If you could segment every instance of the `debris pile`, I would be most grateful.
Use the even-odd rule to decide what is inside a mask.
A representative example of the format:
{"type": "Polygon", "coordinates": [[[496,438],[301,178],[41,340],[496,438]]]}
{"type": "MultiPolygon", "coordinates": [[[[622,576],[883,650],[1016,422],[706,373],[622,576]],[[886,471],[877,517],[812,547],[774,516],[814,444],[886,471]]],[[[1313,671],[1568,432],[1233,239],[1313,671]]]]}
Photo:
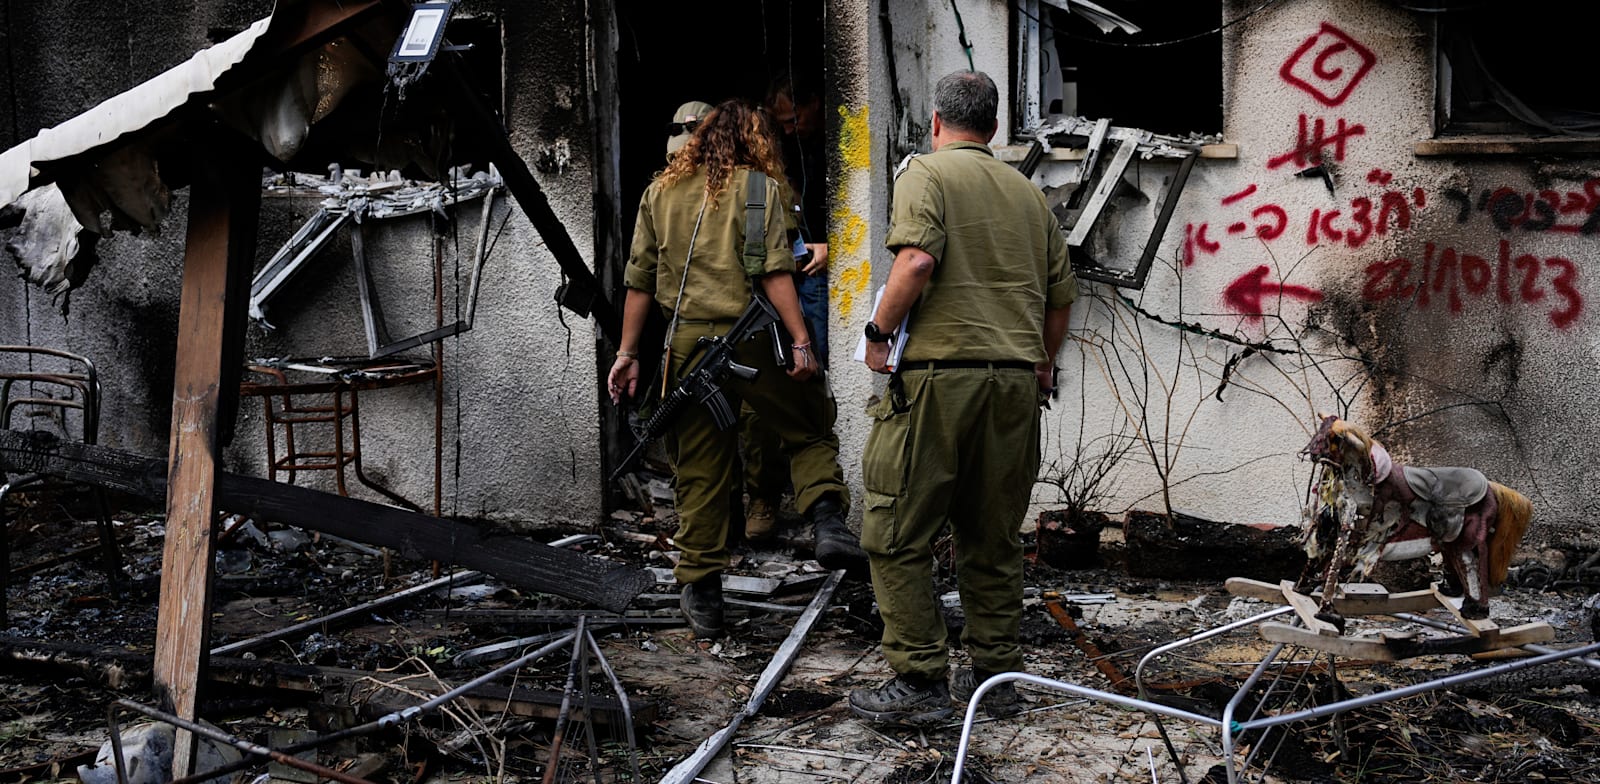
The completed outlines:
{"type": "MultiPolygon", "coordinates": [[[[238,516],[220,520],[210,673],[201,713],[229,738],[275,749],[297,749],[302,761],[372,781],[467,775],[514,781],[539,777],[554,763],[558,781],[660,779],[760,782],[839,780],[936,781],[951,775],[962,722],[931,728],[872,727],[851,717],[844,699],[850,689],[884,677],[870,588],[855,580],[838,581],[807,558],[805,525],[793,512],[783,512],[774,542],[741,548],[726,581],[734,633],[712,645],[694,641],[681,623],[671,582],[673,511],[666,486],[641,473],[650,511],[620,512],[592,531],[535,533],[552,544],[650,568],[659,584],[623,612],[606,612],[442,564],[414,562],[325,535],[238,516]]],[[[1220,584],[1126,577],[1117,526],[1107,526],[1098,569],[1061,570],[1030,554],[1023,640],[1029,673],[1217,718],[1237,696],[1240,714],[1289,710],[1432,680],[1485,665],[1457,654],[1378,662],[1304,652],[1284,655],[1275,677],[1246,687],[1246,679],[1273,647],[1252,624],[1140,663],[1156,647],[1274,610],[1274,604],[1227,594],[1220,584]]],[[[113,517],[123,554],[123,580],[110,582],[91,556],[50,560],[57,552],[93,549],[97,526],[67,499],[36,496],[11,509],[14,571],[10,622],[0,649],[0,782],[69,776],[81,765],[90,770],[107,737],[107,706],[149,701],[151,630],[164,526],[154,513],[122,510],[113,517]]],[[[1600,772],[1600,670],[1578,663],[1517,673],[1308,721],[1236,742],[1244,780],[1482,781],[1591,780],[1600,772]]],[[[1024,714],[974,725],[962,780],[1146,781],[1226,780],[1217,735],[1210,729],[1023,684],[1024,714]]],[[[1496,620],[1548,622],[1561,648],[1593,639],[1583,595],[1514,590],[1493,602],[1496,620]]],[[[947,568],[935,575],[954,639],[962,623],[961,607],[947,568]]],[[[1366,630],[1404,628],[1403,621],[1362,621],[1366,630]]],[[[144,719],[123,707],[118,726],[133,727],[144,719]]]]}

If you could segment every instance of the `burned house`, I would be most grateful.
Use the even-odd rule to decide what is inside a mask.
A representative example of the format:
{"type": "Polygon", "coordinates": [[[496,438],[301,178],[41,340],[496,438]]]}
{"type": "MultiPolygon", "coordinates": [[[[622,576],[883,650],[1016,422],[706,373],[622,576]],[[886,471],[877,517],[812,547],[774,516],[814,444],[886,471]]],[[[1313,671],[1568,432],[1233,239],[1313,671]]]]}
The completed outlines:
{"type": "MultiPolygon", "coordinates": [[[[1061,214],[1085,289],[1061,363],[1067,384],[1046,421],[1045,469],[1036,500],[1115,512],[1138,508],[1231,522],[1298,524],[1309,468],[1295,456],[1324,410],[1366,423],[1418,463],[1473,465],[1530,496],[1537,511],[1529,545],[1592,551],[1589,397],[1587,301],[1595,295],[1585,264],[1600,226],[1600,151],[1582,91],[1561,89],[1580,49],[1572,12],[1553,2],[1524,5],[1516,14],[1447,1],[1302,0],[1181,3],[931,0],[664,3],[458,2],[444,36],[548,204],[549,226],[493,181],[508,173],[468,134],[432,134],[466,120],[459,106],[405,129],[387,125],[386,88],[335,102],[344,62],[335,50],[297,64],[298,114],[329,147],[288,151],[261,177],[251,310],[236,365],[253,365],[219,464],[232,474],[286,480],[426,512],[513,528],[595,523],[627,500],[604,480],[630,442],[623,419],[605,400],[600,380],[614,347],[606,333],[639,193],[661,164],[661,126],[678,102],[760,95],[778,73],[810,71],[826,83],[833,356],[847,357],[890,262],[883,250],[895,162],[926,147],[932,81],[958,67],[988,71],[1006,96],[995,154],[1028,170],[1061,214]],[[296,453],[280,423],[283,376],[346,370],[321,358],[388,359],[360,390],[360,442],[329,444],[346,430],[302,435],[300,452],[333,452],[327,471],[277,462],[296,453]],[[550,226],[559,225],[596,287],[574,273],[550,226]],[[469,199],[465,181],[491,183],[469,199]]],[[[0,285],[0,343],[55,347],[91,358],[100,372],[99,445],[149,457],[166,456],[173,436],[181,293],[194,190],[175,186],[159,209],[123,211],[92,232],[82,220],[47,235],[24,215],[8,231],[8,253],[23,273],[0,285]]],[[[5,6],[7,111],[0,147],[13,148],[242,35],[271,13],[313,4],[285,2],[128,3],[114,12],[53,1],[5,6]]],[[[869,426],[863,405],[882,383],[860,367],[834,362],[845,456],[859,454],[869,426]]],[[[208,105],[203,88],[177,102],[266,128],[279,93],[208,105]]],[[[19,155],[0,174],[20,198],[34,177],[60,177],[19,155]]]]}
{"type": "MultiPolygon", "coordinates": [[[[1585,323],[1584,244],[1592,234],[1589,150],[1573,104],[1532,61],[1566,56],[1538,13],[1503,23],[1445,4],[1426,12],[1387,2],[1187,3],[1182,11],[1044,3],[794,3],[668,8],[647,4],[460,4],[451,27],[567,231],[604,286],[614,287],[642,186],[660,166],[660,118],[685,99],[761,95],[773,74],[814,69],[826,81],[835,353],[846,356],[864,318],[861,302],[883,276],[889,173],[902,155],[925,147],[929,84],[938,74],[970,65],[998,77],[1009,95],[996,152],[1021,164],[1035,136],[1046,146],[1034,173],[1075,233],[1081,269],[1148,266],[1140,287],[1099,284],[1080,308],[1064,366],[1081,390],[1048,416],[1053,438],[1045,459],[1061,480],[1073,464],[1117,451],[1107,508],[1170,506],[1203,517],[1292,524],[1303,474],[1291,453],[1318,409],[1337,409],[1391,433],[1427,462],[1473,464],[1529,491],[1541,508],[1536,540],[1576,544],[1590,480],[1576,460],[1591,426],[1578,412],[1585,382],[1569,358],[1585,323]],[[1089,145],[1097,121],[1189,141],[1196,155],[1179,188],[1172,187],[1183,161],[1108,135],[1089,145]],[[714,53],[695,45],[710,18],[730,33],[714,53]],[[1136,356],[1160,378],[1125,372],[1136,356]],[[1059,121],[1078,115],[1091,122],[1075,131],[1059,121]],[[1097,185],[1111,185],[1081,221],[1097,185]]],[[[363,475],[431,510],[435,472],[433,428],[440,428],[439,495],[451,515],[508,522],[595,520],[616,501],[602,481],[626,437],[596,384],[610,347],[593,322],[555,304],[565,277],[535,230],[507,199],[452,207],[449,227],[423,217],[370,223],[363,231],[372,280],[396,339],[463,320],[477,279],[474,329],[444,339],[441,379],[364,395],[363,475]],[[486,215],[494,245],[479,275],[474,265],[486,215]]],[[[8,342],[61,346],[96,359],[106,383],[103,442],[155,454],[166,441],[181,228],[106,236],[68,297],[14,280],[1,310],[8,342]]],[[[10,145],[143,81],[265,15],[270,3],[217,3],[88,17],[75,7],[41,3],[8,13],[10,145]],[[127,30],[127,35],[85,35],[86,25],[127,30]]],[[[372,346],[348,231],[339,228],[247,332],[249,357],[363,356],[372,346]]],[[[326,195],[309,188],[266,188],[257,267],[313,217],[326,195]]],[[[860,446],[874,378],[846,363],[834,371],[847,455],[860,446]]],[[[253,402],[244,408],[228,459],[237,470],[266,475],[265,425],[253,402]]],[[[354,155],[343,168],[368,176],[354,155]]]]}

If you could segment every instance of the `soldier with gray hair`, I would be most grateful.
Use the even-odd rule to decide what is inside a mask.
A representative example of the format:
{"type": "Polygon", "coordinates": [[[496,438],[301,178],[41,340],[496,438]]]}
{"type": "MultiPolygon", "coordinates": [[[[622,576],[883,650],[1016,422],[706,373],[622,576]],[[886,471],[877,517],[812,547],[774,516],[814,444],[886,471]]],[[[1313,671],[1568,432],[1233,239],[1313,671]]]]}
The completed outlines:
{"type": "MultiPolygon", "coordinates": [[[[881,399],[870,412],[875,421],[861,461],[866,498],[861,544],[870,557],[874,591],[885,627],[881,647],[896,676],[880,687],[854,690],[850,696],[852,712],[875,721],[916,724],[940,721],[953,714],[951,695],[964,702],[987,677],[1024,667],[1018,637],[1024,592],[1020,529],[1040,463],[1040,407],[1053,389],[1054,365],[1077,293],[1064,237],[1040,190],[1014,168],[996,159],[987,144],[997,130],[998,90],[982,72],[956,72],[937,82],[932,120],[932,154],[911,158],[896,178],[887,246],[895,255],[881,303],[866,327],[866,365],[885,374],[892,341],[908,340],[881,399]],[[956,672],[950,684],[946,631],[933,583],[933,542],[947,525],[954,536],[956,576],[967,623],[962,635],[974,667],[956,672]],[[894,334],[908,313],[911,336],[894,334]]],[[[987,693],[984,707],[990,715],[1013,715],[1022,709],[1016,690],[1008,682],[987,693]]]]}

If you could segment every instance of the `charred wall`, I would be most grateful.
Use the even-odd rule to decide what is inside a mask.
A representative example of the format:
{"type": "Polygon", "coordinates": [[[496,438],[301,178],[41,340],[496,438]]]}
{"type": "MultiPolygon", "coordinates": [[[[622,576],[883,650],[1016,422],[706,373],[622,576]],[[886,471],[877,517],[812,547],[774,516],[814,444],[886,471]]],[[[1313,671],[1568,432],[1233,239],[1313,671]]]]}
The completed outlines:
{"type": "MultiPolygon", "coordinates": [[[[519,210],[504,196],[492,219],[498,240],[483,279],[475,330],[445,342],[444,512],[516,523],[589,522],[600,514],[595,331],[590,320],[558,312],[552,294],[562,281],[557,265],[519,210]]],[[[0,279],[0,341],[60,346],[89,356],[101,365],[106,389],[101,442],[146,454],[164,454],[170,413],[174,341],[187,209],[187,189],[177,192],[172,213],[158,236],[118,234],[100,243],[100,261],[64,312],[43,293],[9,274],[0,279]]],[[[169,68],[272,11],[272,2],[123,3],[115,6],[61,1],[4,4],[8,120],[0,128],[20,139],[65,120],[169,68]]],[[[593,129],[588,93],[586,4],[577,2],[506,2],[463,2],[456,15],[492,25],[504,59],[488,68],[514,145],[532,167],[556,213],[586,257],[593,246],[593,129]]],[[[365,353],[348,238],[340,238],[274,301],[272,332],[252,324],[247,331],[247,356],[311,356],[365,353]]],[[[362,396],[364,462],[370,475],[425,506],[432,506],[432,388],[421,386],[362,396]]],[[[432,327],[433,223],[423,218],[371,226],[368,241],[392,321],[432,327]]],[[[457,211],[457,221],[437,227],[444,240],[446,320],[465,315],[471,252],[479,221],[476,201],[457,211]]],[[[259,268],[316,208],[316,199],[269,197],[263,199],[256,258],[259,268]]],[[[264,432],[258,400],[243,404],[235,443],[225,452],[229,470],[264,474],[264,432]]],[[[305,474],[300,481],[331,489],[329,478],[305,474]]]]}

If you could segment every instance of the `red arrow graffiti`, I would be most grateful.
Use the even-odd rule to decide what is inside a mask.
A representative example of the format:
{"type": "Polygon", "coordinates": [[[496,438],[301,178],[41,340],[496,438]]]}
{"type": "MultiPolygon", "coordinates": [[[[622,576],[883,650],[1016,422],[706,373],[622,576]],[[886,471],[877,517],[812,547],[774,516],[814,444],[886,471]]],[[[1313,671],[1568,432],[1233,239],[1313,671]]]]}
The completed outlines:
{"type": "Polygon", "coordinates": [[[1314,302],[1323,299],[1323,293],[1313,288],[1266,281],[1271,269],[1266,265],[1261,265],[1238,278],[1226,287],[1223,294],[1224,302],[1234,311],[1252,318],[1261,318],[1264,314],[1261,303],[1264,296],[1291,297],[1314,302]]]}

